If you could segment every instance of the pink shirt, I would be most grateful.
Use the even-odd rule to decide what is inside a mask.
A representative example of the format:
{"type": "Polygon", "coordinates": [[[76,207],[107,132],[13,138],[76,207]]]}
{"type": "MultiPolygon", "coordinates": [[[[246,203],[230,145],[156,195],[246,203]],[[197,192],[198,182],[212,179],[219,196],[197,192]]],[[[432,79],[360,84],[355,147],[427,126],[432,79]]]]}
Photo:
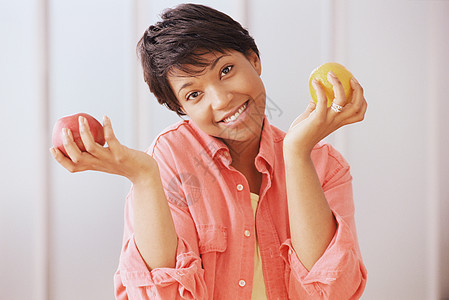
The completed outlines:
{"type": "Polygon", "coordinates": [[[326,197],[338,223],[338,227],[334,237],[324,253],[309,272],[302,264],[292,246],[290,236],[283,154],[282,150],[285,133],[269,123],[265,116],[259,151],[254,164],[263,175],[257,213],[254,219],[248,182],[242,174],[231,166],[231,158],[227,146],[220,140],[204,133],[192,121],[182,121],[166,129],[157,137],[147,152],[157,160],[165,191],[171,210],[178,236],[176,268],[156,268],[149,271],[136,246],[133,231],[132,191],[128,194],[125,210],[125,225],[123,245],[118,269],[115,275],[116,299],[251,299],[254,264],[256,227],[262,263],[263,273],[268,299],[359,299],[366,285],[366,270],[363,264],[358,244],[354,219],[354,207],[352,193],[352,178],[349,171],[349,166],[342,156],[328,144],[318,143],[313,150],[312,157],[326,197]]]}

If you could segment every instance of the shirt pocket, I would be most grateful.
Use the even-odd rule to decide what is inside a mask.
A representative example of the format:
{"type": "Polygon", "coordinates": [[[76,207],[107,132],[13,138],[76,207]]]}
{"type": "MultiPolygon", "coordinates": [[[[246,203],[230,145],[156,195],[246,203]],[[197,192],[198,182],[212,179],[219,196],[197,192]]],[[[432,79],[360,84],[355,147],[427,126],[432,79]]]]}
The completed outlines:
{"type": "Polygon", "coordinates": [[[225,226],[219,225],[200,225],[197,227],[199,239],[199,253],[203,254],[211,252],[224,252],[227,247],[227,230],[225,226]]]}
{"type": "Polygon", "coordinates": [[[201,258],[205,282],[208,289],[208,295],[214,295],[212,299],[216,299],[216,296],[220,295],[221,291],[217,290],[219,287],[214,284],[226,278],[226,266],[227,264],[225,252],[227,248],[227,228],[220,225],[200,225],[197,227],[199,240],[199,253],[201,258]]]}

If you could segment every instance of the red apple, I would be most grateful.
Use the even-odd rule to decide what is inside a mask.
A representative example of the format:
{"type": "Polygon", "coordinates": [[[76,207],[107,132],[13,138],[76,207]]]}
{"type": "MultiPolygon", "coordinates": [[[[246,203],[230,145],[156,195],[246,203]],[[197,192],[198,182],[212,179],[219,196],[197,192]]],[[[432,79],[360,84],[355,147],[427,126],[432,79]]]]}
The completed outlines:
{"type": "Polygon", "coordinates": [[[79,116],[82,116],[86,118],[88,122],[90,130],[94,138],[95,142],[103,146],[105,144],[104,131],[102,125],[95,118],[88,114],[84,113],[79,113],[72,115],[68,116],[58,119],[54,126],[52,136],[52,141],[53,145],[64,153],[64,155],[68,156],[63,145],[62,132],[62,128],[68,128],[72,133],[75,142],[81,151],[86,151],[85,147],[80,136],[79,129],[79,116]]]}

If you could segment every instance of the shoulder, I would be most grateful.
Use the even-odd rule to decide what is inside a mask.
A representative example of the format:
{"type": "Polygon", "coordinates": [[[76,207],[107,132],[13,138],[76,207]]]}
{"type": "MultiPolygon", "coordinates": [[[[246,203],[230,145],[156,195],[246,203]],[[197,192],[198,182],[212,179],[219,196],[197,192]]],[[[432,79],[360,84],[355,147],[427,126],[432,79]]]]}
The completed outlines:
{"type": "Polygon", "coordinates": [[[180,144],[186,146],[196,140],[195,132],[187,120],[183,120],[178,122],[167,127],[159,133],[153,141],[150,147],[146,151],[149,155],[154,156],[156,152],[161,152],[168,151],[176,146],[179,148],[180,144]]]}
{"type": "Polygon", "coordinates": [[[349,173],[350,167],[348,163],[341,153],[338,151],[331,145],[322,141],[313,148],[312,152],[311,157],[314,163],[315,168],[319,176],[322,183],[324,184],[330,180],[338,174],[342,176],[346,174],[349,180],[351,177],[349,173]]]}
{"type": "Polygon", "coordinates": [[[270,124],[269,129],[270,127],[272,138],[274,143],[282,143],[286,134],[286,132],[285,132],[274,125],[272,124],[270,124]]]}
{"type": "Polygon", "coordinates": [[[315,145],[315,146],[312,151],[312,159],[322,160],[324,159],[333,163],[338,167],[344,167],[349,166],[348,162],[345,159],[341,153],[332,146],[332,145],[322,141],[315,145]]]}

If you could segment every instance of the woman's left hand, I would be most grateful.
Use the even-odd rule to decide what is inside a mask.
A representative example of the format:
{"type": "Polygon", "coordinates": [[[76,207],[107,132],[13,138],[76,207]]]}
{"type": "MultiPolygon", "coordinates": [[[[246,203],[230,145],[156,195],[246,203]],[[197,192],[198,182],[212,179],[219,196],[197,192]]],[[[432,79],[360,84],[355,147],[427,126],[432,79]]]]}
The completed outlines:
{"type": "Polygon", "coordinates": [[[333,86],[335,96],[334,103],[343,107],[340,112],[333,110],[332,107],[327,108],[327,99],[324,89],[318,81],[313,80],[312,84],[317,92],[317,105],[311,100],[305,112],[298,116],[291,125],[284,139],[284,153],[287,151],[296,155],[305,155],[309,156],[313,148],[317,143],[342,126],[362,121],[368,106],[363,94],[363,89],[354,77],[351,81],[351,86],[353,90],[351,102],[347,103],[343,87],[338,78],[330,71],[327,76],[329,81],[333,86]]]}

